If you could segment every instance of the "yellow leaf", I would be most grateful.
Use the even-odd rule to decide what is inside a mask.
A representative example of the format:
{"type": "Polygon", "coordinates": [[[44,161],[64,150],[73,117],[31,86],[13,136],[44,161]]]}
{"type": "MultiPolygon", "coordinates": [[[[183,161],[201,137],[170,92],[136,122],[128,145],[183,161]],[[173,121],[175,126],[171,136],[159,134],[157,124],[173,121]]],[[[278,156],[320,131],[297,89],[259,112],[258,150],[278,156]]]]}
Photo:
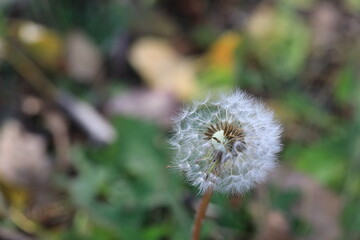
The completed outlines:
{"type": "Polygon", "coordinates": [[[15,38],[19,40],[30,54],[39,64],[43,66],[51,69],[55,69],[59,67],[62,57],[64,46],[64,42],[56,31],[49,29],[39,24],[29,21],[13,21],[10,26],[10,35],[15,38]]]}
{"type": "Polygon", "coordinates": [[[241,42],[241,35],[235,32],[228,32],[224,34],[213,44],[208,53],[207,58],[209,65],[211,66],[228,69],[233,69],[235,64],[235,52],[237,48],[241,42]]]}

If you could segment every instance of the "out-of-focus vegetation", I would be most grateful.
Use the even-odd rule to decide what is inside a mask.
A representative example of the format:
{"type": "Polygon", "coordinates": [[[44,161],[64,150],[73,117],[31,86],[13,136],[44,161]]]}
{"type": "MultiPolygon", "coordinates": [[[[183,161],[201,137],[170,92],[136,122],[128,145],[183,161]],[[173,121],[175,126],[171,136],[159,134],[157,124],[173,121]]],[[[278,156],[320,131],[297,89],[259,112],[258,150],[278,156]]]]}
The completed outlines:
{"type": "Polygon", "coordinates": [[[70,0],[2,0],[0,7],[0,239],[26,240],[33,239],[104,239],[188,239],[198,198],[197,189],[190,187],[168,168],[171,157],[166,141],[169,136],[170,119],[180,104],[203,95],[210,91],[228,91],[235,88],[241,88],[261,98],[273,109],[284,126],[284,149],[280,156],[280,167],[264,185],[240,198],[216,195],[211,203],[203,231],[203,239],[311,239],[315,240],[360,239],[360,2],[356,0],[333,1],[307,0],[242,1],[238,0],[202,0],[198,1],[146,0],[137,1],[103,0],[74,1],[70,0]]]}

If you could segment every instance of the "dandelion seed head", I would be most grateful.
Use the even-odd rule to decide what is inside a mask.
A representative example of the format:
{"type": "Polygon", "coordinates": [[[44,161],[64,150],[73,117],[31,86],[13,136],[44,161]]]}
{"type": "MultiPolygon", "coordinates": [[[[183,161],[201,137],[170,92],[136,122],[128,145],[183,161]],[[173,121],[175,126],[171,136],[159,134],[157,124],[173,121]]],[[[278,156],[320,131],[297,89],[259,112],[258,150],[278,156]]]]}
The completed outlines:
{"type": "Polygon", "coordinates": [[[268,174],[276,165],[277,154],[282,148],[280,140],[282,129],[280,125],[274,118],[273,112],[269,110],[259,101],[241,91],[236,91],[231,94],[223,94],[215,99],[210,96],[200,101],[194,102],[182,108],[180,112],[173,120],[173,137],[168,141],[175,152],[174,156],[173,165],[184,174],[187,180],[193,185],[198,187],[201,194],[209,190],[233,194],[242,194],[265,180],[268,174]]]}

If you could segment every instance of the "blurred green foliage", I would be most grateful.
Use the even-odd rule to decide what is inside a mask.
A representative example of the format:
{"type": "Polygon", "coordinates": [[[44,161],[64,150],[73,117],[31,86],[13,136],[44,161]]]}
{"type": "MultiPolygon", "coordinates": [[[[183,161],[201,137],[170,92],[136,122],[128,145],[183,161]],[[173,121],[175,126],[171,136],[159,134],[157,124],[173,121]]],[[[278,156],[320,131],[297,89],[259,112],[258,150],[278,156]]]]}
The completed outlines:
{"type": "MultiPolygon", "coordinates": [[[[21,48],[20,40],[11,36],[14,21],[35,22],[56,33],[60,43],[65,45],[67,35],[74,30],[82,31],[94,44],[104,59],[98,81],[87,83],[76,81],[66,69],[65,57],[61,56],[54,68],[46,68],[36,62],[36,56],[24,51],[57,88],[70,93],[98,108],[101,113],[106,112],[103,107],[110,98],[134,88],[154,88],[129,61],[129,50],[136,40],[148,36],[166,37],[187,63],[197,70],[193,98],[206,92],[240,88],[262,97],[276,113],[284,125],[284,149],[280,156],[280,164],[302,173],[333,193],[343,206],[342,215],[337,220],[343,231],[339,239],[354,240],[360,238],[360,124],[360,95],[359,72],[360,43],[359,2],[354,0],[335,3],[312,0],[299,1],[200,1],[199,6],[189,0],[176,4],[171,0],[145,1],[124,1],[106,0],[76,1],[68,0],[32,1],[8,0],[0,4],[0,120],[14,118],[22,121],[28,130],[44,136],[47,141],[48,155],[55,157],[54,142],[41,114],[29,118],[21,111],[21,100],[27,95],[42,96],[11,61],[4,56],[5,43],[21,48]],[[322,10],[332,19],[316,28],[322,10]],[[162,24],[166,30],[159,30],[155,19],[168,19],[162,24]],[[332,38],[315,43],[315,39],[324,39],[324,35],[332,38]]],[[[52,175],[50,189],[63,194],[73,216],[56,230],[43,226],[27,234],[42,239],[148,239],[189,239],[197,192],[167,166],[171,165],[171,152],[166,143],[170,126],[121,113],[107,115],[118,136],[117,140],[107,145],[97,145],[88,140],[76,124],[68,122],[71,141],[70,154],[72,173],[57,171],[52,175]]],[[[215,195],[211,206],[215,214],[204,222],[203,239],[253,239],[263,229],[251,208],[251,203],[261,197],[255,191],[243,197],[239,205],[233,205],[227,196],[215,195]]],[[[303,196],[300,191],[284,189],[271,183],[264,202],[266,207],[282,212],[295,239],[311,234],[314,227],[292,211],[303,196]]],[[[19,228],[26,232],[23,226],[9,217],[8,209],[15,206],[2,190],[0,213],[0,227],[14,231],[19,228]]],[[[46,110],[58,109],[56,103],[43,99],[46,110]]],[[[39,47],[40,56],[47,50],[39,47]]],[[[189,99],[176,99],[180,102],[189,99]]]]}

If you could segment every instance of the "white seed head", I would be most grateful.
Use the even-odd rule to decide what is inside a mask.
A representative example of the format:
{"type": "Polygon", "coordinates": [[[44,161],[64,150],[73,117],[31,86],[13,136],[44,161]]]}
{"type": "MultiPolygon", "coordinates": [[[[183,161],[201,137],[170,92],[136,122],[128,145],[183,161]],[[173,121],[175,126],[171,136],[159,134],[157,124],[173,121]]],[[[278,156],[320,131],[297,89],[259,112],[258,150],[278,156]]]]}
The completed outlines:
{"type": "Polygon", "coordinates": [[[241,91],[237,91],[231,94],[224,94],[212,101],[210,96],[200,102],[194,102],[182,108],[179,114],[173,120],[173,127],[174,135],[169,141],[171,146],[175,151],[173,165],[184,174],[191,184],[199,187],[201,193],[211,190],[233,194],[241,194],[252,188],[259,183],[264,181],[267,175],[276,165],[277,154],[282,148],[280,140],[282,129],[280,125],[273,117],[273,112],[267,110],[263,104],[241,91]]]}

